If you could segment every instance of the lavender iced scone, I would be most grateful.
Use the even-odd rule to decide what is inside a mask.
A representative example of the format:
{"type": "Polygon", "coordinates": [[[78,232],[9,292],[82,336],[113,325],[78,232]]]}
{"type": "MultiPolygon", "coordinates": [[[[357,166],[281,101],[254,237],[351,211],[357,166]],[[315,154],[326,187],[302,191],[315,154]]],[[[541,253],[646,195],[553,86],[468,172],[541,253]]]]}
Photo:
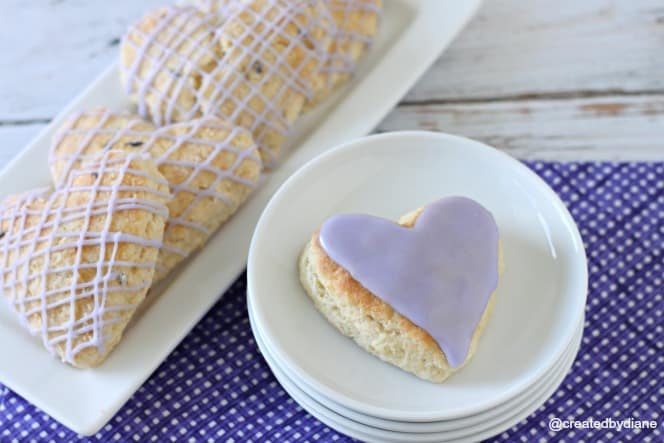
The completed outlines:
{"type": "Polygon", "coordinates": [[[221,49],[217,43],[215,33],[220,22],[216,15],[205,14],[193,7],[168,6],[154,10],[130,27],[122,40],[120,50],[121,80],[129,97],[137,104],[139,115],[159,125],[191,120],[202,116],[200,97],[200,87],[205,78],[216,66],[222,55],[221,49]]]}
{"type": "MultiPolygon", "coordinates": [[[[323,100],[340,85],[349,80],[355,71],[357,63],[371,45],[379,27],[382,14],[383,0],[323,0],[322,5],[326,7],[335,29],[331,32],[331,40],[324,55],[325,59],[317,74],[314,82],[317,86],[314,97],[306,102],[306,109],[310,108],[323,100]]],[[[206,14],[215,14],[222,22],[242,5],[243,0],[196,0],[195,5],[206,14]]],[[[296,4],[297,0],[290,0],[296,4]]]]}
{"type": "Polygon", "coordinates": [[[39,337],[46,348],[65,362],[77,367],[86,368],[98,366],[118,344],[127,325],[137,308],[144,299],[152,281],[168,213],[166,205],[170,199],[168,184],[148,155],[108,151],[79,164],[57,190],[40,189],[9,197],[0,206],[0,283],[3,294],[25,328],[31,333],[39,337]]]}
{"type": "Polygon", "coordinates": [[[439,200],[402,217],[398,224],[381,218],[360,214],[340,215],[329,218],[313,235],[300,257],[299,268],[301,283],[318,310],[340,331],[351,338],[364,349],[383,360],[428,381],[440,383],[469,362],[476,351],[479,339],[491,315],[499,276],[499,249],[498,230],[491,213],[473,200],[462,197],[452,197],[439,200]]]}
{"type": "Polygon", "coordinates": [[[317,73],[324,64],[334,30],[334,24],[323,0],[249,0],[233,2],[233,7],[215,8],[216,13],[202,11],[192,6],[162,8],[149,14],[129,29],[121,45],[122,79],[129,95],[137,104],[139,114],[159,125],[188,120],[212,114],[249,130],[259,147],[264,164],[273,167],[293,123],[300,114],[306,100],[311,99],[323,86],[317,73]]]}
{"type": "Polygon", "coordinates": [[[315,105],[323,100],[338,87],[350,79],[356,70],[357,64],[366,51],[371,45],[378,30],[382,13],[383,4],[382,0],[326,0],[326,4],[335,23],[336,28],[332,42],[329,46],[326,63],[322,68],[320,74],[322,83],[324,87],[320,89],[314,99],[308,103],[307,108],[315,105]]]}
{"type": "Polygon", "coordinates": [[[168,183],[174,198],[168,203],[169,214],[162,247],[159,254],[154,282],[158,281],[194,251],[204,245],[208,238],[227,220],[232,216],[255,189],[262,173],[262,165],[257,148],[247,130],[211,116],[157,128],[132,114],[115,112],[102,108],[73,114],[55,135],[49,158],[52,173],[56,186],[67,180],[72,170],[92,155],[112,149],[149,154],[168,183]]]}
{"type": "Polygon", "coordinates": [[[204,98],[202,104],[204,112],[217,114],[249,129],[260,147],[264,164],[274,166],[292,126],[301,113],[305,102],[323,88],[318,72],[325,63],[327,51],[332,40],[334,25],[323,0],[251,0],[237,3],[229,8],[224,22],[218,31],[218,42],[225,54],[201,88],[204,98]]]}

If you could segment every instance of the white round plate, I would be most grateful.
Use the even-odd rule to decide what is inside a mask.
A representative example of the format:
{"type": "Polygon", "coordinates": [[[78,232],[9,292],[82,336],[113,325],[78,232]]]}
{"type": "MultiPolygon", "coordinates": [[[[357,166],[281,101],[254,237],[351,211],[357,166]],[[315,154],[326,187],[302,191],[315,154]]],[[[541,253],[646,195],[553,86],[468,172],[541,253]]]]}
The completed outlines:
{"type": "MultiPolygon", "coordinates": [[[[340,432],[363,441],[384,443],[393,442],[432,443],[478,441],[494,436],[513,426],[531,414],[549,398],[560,385],[573,364],[580,346],[583,328],[581,324],[576,335],[565,352],[555,371],[549,375],[542,385],[531,391],[529,396],[522,402],[505,411],[500,415],[465,428],[451,431],[433,432],[407,432],[391,431],[370,426],[363,422],[352,420],[338,411],[327,408],[299,386],[286,374],[274,359],[259,333],[254,334],[257,343],[263,355],[278,381],[291,396],[308,412],[324,423],[340,432]]],[[[257,331],[251,314],[252,330],[257,331]]]]}
{"type": "Polygon", "coordinates": [[[248,260],[248,294],[253,304],[256,318],[277,361],[318,392],[349,409],[379,418],[404,421],[441,421],[480,413],[517,395],[541,378],[560,359],[583,315],[587,286],[586,258],[579,232],[563,203],[547,185],[523,164],[492,148],[472,140],[438,133],[402,132],[363,138],[331,150],[306,164],[286,181],[273,197],[262,214],[253,237],[248,260]],[[363,212],[392,219],[435,199],[458,194],[477,200],[493,213],[500,231],[505,268],[498,287],[494,311],[471,364],[443,384],[433,385],[376,359],[341,334],[318,313],[299,284],[297,262],[300,251],[313,232],[327,218],[336,213],[363,212]]]}
{"type": "Polygon", "coordinates": [[[465,417],[449,420],[430,422],[407,422],[395,420],[387,420],[359,413],[335,402],[317,392],[301,380],[297,379],[297,375],[289,372],[287,368],[282,367],[274,359],[269,348],[263,339],[260,327],[253,319],[253,309],[249,301],[248,308],[253,332],[265,353],[270,354],[270,366],[276,363],[279,371],[308,396],[326,408],[335,412],[353,421],[384,430],[407,433],[430,433],[447,432],[471,427],[488,422],[504,415],[535,396],[535,393],[542,391],[565,365],[570,354],[578,346],[575,340],[581,340],[583,328],[583,320],[581,321],[577,335],[563,355],[543,376],[543,377],[523,392],[513,398],[486,411],[465,417]]]}

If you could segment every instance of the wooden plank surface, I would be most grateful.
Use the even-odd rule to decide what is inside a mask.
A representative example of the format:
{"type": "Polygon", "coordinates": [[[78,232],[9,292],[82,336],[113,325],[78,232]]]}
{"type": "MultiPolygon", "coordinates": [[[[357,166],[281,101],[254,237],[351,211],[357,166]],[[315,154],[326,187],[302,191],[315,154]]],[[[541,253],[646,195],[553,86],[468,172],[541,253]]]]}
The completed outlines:
{"type": "Polygon", "coordinates": [[[421,129],[455,133],[482,141],[520,158],[562,160],[664,160],[664,95],[650,96],[614,96],[595,98],[524,100],[504,100],[487,103],[419,104],[401,106],[392,112],[379,127],[380,131],[408,129],[421,129]]]}
{"type": "Polygon", "coordinates": [[[459,101],[486,101],[497,98],[508,97],[517,99],[541,96],[566,97],[571,96],[628,93],[664,93],[664,2],[659,0],[486,0],[477,15],[454,43],[421,80],[406,98],[406,101],[452,100],[459,101]]]}
{"type": "Polygon", "coordinates": [[[75,96],[113,61],[118,57],[120,39],[130,23],[138,19],[147,11],[160,5],[167,4],[168,0],[53,0],[47,1],[3,0],[0,20],[0,79],[0,121],[47,121],[54,116],[75,96]]]}
{"type": "MultiPolygon", "coordinates": [[[[663,0],[528,0],[486,0],[478,14],[454,43],[379,127],[380,131],[419,128],[441,130],[480,139],[521,157],[605,159],[661,159],[664,154],[664,5],[663,0]]],[[[56,0],[36,2],[5,0],[0,18],[0,131],[0,166],[4,164],[74,96],[117,56],[119,39],[127,26],[151,8],[163,4],[167,0],[113,0],[56,0]]]]}

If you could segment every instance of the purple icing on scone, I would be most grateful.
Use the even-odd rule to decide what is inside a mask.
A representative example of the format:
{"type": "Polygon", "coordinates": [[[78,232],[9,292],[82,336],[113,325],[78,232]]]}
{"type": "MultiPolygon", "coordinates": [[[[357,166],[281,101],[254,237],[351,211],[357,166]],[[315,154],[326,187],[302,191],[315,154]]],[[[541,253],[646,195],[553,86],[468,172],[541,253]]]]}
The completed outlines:
{"type": "Polygon", "coordinates": [[[319,234],[320,244],[328,256],[368,290],[391,306],[395,310],[426,331],[436,340],[452,367],[459,367],[466,358],[474,331],[498,282],[498,229],[491,213],[475,201],[464,197],[449,197],[437,201],[425,207],[412,228],[405,228],[391,221],[369,215],[355,214],[333,216],[324,223],[319,234]]]}

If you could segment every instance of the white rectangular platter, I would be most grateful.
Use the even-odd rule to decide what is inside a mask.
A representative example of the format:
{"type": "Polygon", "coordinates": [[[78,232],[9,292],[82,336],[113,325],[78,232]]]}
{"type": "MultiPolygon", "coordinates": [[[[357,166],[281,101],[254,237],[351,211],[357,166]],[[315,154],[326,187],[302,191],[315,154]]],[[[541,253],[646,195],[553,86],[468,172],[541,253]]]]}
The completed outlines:
{"type": "MultiPolygon", "coordinates": [[[[141,311],[127,330],[121,344],[99,368],[92,370],[78,370],[61,363],[47,353],[39,341],[23,331],[7,305],[0,302],[0,336],[2,340],[2,356],[0,360],[0,382],[16,392],[66,426],[80,434],[92,435],[107,423],[243,271],[253,230],[262,210],[275,191],[289,176],[306,162],[335,145],[370,132],[395,105],[459,32],[479,6],[481,0],[386,0],[382,25],[377,39],[353,80],[323,105],[300,120],[278,168],[269,174],[256,193],[210,241],[202,251],[190,259],[177,276],[169,281],[148,308],[141,311]]],[[[74,111],[102,105],[119,110],[133,108],[121,89],[117,65],[113,65],[88,87],[0,173],[0,197],[50,183],[47,156],[51,136],[67,115],[74,111]]]]}

